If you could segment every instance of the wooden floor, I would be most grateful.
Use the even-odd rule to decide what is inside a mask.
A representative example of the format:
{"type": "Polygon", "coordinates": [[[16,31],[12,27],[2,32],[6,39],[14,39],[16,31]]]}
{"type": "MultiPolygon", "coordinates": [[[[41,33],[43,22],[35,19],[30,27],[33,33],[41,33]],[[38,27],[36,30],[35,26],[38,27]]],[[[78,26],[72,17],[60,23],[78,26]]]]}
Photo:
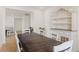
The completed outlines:
{"type": "Polygon", "coordinates": [[[0,52],[16,52],[16,44],[15,37],[13,36],[8,37],[6,39],[6,43],[1,46],[3,47],[0,47],[0,52]]]}

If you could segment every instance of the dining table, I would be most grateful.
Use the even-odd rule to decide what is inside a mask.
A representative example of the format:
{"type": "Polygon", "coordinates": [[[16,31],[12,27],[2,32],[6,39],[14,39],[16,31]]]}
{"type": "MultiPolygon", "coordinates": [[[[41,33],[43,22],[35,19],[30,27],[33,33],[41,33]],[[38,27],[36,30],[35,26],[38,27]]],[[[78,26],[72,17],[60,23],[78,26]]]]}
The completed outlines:
{"type": "Polygon", "coordinates": [[[21,42],[22,46],[24,51],[22,52],[53,52],[54,51],[53,47],[58,45],[62,43],[61,42],[56,40],[56,39],[46,37],[46,36],[39,34],[38,34],[34,32],[31,33],[27,32],[26,33],[20,34],[18,34],[19,41],[21,42]]]}

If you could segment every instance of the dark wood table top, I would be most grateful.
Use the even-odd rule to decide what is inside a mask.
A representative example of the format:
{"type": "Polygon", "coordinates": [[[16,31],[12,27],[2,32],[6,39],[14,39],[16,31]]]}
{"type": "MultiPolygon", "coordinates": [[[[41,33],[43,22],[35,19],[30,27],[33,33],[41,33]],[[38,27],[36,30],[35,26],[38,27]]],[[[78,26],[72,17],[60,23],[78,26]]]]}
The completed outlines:
{"type": "Polygon", "coordinates": [[[48,38],[42,35],[35,33],[25,33],[23,34],[19,34],[18,36],[23,46],[25,52],[52,52],[53,50],[53,46],[55,46],[59,44],[60,44],[62,43],[53,39],[48,38]]]}

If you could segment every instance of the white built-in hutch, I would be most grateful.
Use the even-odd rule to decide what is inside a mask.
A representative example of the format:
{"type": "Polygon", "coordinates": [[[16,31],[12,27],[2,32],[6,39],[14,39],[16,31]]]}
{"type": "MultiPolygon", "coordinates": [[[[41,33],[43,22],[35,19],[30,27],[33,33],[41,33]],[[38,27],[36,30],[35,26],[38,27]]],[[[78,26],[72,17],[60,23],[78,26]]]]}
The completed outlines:
{"type": "Polygon", "coordinates": [[[65,37],[68,37],[70,40],[73,39],[74,40],[74,44],[77,43],[75,41],[77,39],[76,36],[78,35],[76,34],[77,33],[77,30],[76,29],[77,27],[76,27],[77,25],[76,25],[76,13],[74,11],[70,11],[64,8],[60,8],[54,12],[50,12],[50,17],[49,17],[49,21],[47,22],[48,23],[48,27],[47,27],[47,36],[49,36],[50,38],[52,38],[52,34],[55,34],[59,36],[65,36],[65,37]],[[49,22],[49,23],[48,22],[49,22]]]}
{"type": "Polygon", "coordinates": [[[62,8],[58,10],[54,13],[54,15],[51,14],[50,19],[51,23],[50,21],[51,29],[58,30],[71,31],[72,29],[72,22],[71,24],[72,20],[72,13],[71,13],[66,10],[62,8]]]}

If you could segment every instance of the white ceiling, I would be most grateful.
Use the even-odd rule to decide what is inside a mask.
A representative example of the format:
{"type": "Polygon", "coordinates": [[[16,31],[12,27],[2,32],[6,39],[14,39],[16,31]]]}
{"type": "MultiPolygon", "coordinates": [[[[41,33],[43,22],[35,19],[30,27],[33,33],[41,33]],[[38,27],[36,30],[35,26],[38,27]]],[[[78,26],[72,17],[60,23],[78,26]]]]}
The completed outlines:
{"type": "Polygon", "coordinates": [[[29,6],[30,8],[37,9],[42,9],[40,10],[45,9],[51,6],[29,6]]]}
{"type": "Polygon", "coordinates": [[[22,10],[10,9],[6,8],[6,13],[7,15],[16,14],[22,15],[29,14],[31,12],[22,11],[22,10]]]}
{"type": "MultiPolygon", "coordinates": [[[[16,8],[19,7],[23,9],[24,8],[28,10],[26,13],[26,11],[24,11],[13,9],[8,9],[7,7],[7,14],[13,13],[17,14],[16,13],[20,14],[18,13],[23,14],[29,14],[31,12],[29,10],[35,10],[36,9],[41,10],[45,10],[49,8],[52,8],[57,7],[55,8],[60,7],[62,7],[60,6],[16,6],[16,8]]],[[[68,8],[70,7],[66,6],[65,7],[69,7],[68,8]]],[[[63,8],[64,6],[62,6],[63,8]]]]}
{"type": "MultiPolygon", "coordinates": [[[[8,14],[29,14],[30,12],[23,11],[19,10],[6,8],[7,15],[8,14]]],[[[48,8],[48,6],[21,6],[21,8],[25,8],[31,10],[29,9],[35,10],[36,9],[40,10],[44,10],[48,8]]],[[[16,8],[18,7],[17,5],[16,8]]]]}

